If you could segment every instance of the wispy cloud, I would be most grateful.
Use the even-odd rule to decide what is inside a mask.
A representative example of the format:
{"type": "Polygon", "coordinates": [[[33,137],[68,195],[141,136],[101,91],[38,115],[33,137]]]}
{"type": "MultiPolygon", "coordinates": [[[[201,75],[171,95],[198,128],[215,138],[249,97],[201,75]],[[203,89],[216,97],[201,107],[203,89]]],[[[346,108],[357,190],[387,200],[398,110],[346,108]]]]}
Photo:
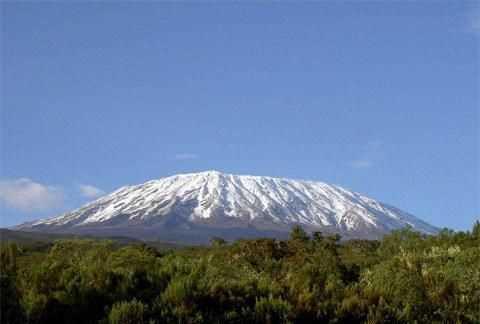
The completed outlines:
{"type": "Polygon", "coordinates": [[[373,166],[373,162],[369,160],[363,160],[359,159],[361,160],[354,160],[350,162],[350,166],[354,168],[360,169],[365,168],[369,168],[373,166]]]}
{"type": "Polygon", "coordinates": [[[471,15],[469,23],[470,30],[474,33],[478,35],[480,35],[480,10],[478,10],[473,14],[471,15]]]}
{"type": "Polygon", "coordinates": [[[17,209],[21,211],[28,212],[39,211],[51,209],[61,206],[63,203],[63,192],[60,188],[39,183],[27,178],[18,178],[20,179],[6,180],[0,180],[0,201],[10,208],[17,209]]]}
{"type": "Polygon", "coordinates": [[[176,154],[174,157],[175,160],[194,160],[199,158],[199,155],[192,153],[178,153],[180,154],[176,154]]]}
{"type": "Polygon", "coordinates": [[[365,169],[373,167],[378,161],[382,155],[382,149],[383,143],[379,140],[371,140],[362,148],[358,158],[353,160],[349,162],[350,167],[357,169],[365,169]]]}
{"type": "Polygon", "coordinates": [[[480,5],[474,5],[469,11],[466,16],[466,31],[475,35],[480,36],[480,5]]]}
{"type": "Polygon", "coordinates": [[[85,184],[80,184],[79,187],[80,192],[82,195],[83,196],[87,198],[95,198],[100,196],[104,194],[105,192],[102,190],[94,186],[85,184]]]}

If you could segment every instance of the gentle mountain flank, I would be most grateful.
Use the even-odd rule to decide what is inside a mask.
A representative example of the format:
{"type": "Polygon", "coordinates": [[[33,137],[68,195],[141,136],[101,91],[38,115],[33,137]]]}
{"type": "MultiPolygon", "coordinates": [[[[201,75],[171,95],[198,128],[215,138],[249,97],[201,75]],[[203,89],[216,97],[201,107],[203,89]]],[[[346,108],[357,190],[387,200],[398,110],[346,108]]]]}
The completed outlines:
{"type": "Polygon", "coordinates": [[[436,228],[401,210],[362,195],[337,186],[319,182],[257,176],[249,176],[226,174],[215,171],[208,171],[198,173],[182,174],[150,181],[140,185],[123,187],[78,209],[54,218],[19,225],[18,229],[40,231],[82,233],[109,235],[122,235],[145,239],[166,239],[176,241],[203,241],[212,236],[223,236],[229,238],[264,236],[284,236],[293,225],[302,225],[306,230],[338,233],[348,238],[378,238],[393,230],[408,226],[418,231],[429,234],[436,233],[436,228]]]}

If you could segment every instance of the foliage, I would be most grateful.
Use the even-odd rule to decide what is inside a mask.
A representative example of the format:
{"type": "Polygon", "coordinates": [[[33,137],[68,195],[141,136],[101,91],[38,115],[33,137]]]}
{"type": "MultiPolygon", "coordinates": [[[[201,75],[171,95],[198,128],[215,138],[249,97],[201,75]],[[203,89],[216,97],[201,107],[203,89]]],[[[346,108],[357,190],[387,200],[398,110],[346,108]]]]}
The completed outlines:
{"type": "Polygon", "coordinates": [[[134,299],[134,300],[127,302],[122,302],[114,304],[109,314],[109,324],[144,324],[143,316],[144,318],[144,305],[140,302],[134,299]]]}
{"type": "Polygon", "coordinates": [[[12,324],[22,324],[25,320],[25,316],[23,308],[21,306],[19,292],[16,284],[17,272],[17,260],[18,248],[14,243],[9,245],[1,246],[0,251],[0,317],[1,323],[12,324]]]}
{"type": "Polygon", "coordinates": [[[341,242],[339,235],[327,235],[317,232],[310,235],[300,227],[293,228],[289,241],[270,239],[240,240],[229,243],[219,238],[212,239],[212,245],[208,247],[187,248],[166,252],[141,244],[118,245],[102,240],[61,240],[41,248],[36,245],[34,249],[9,243],[2,244],[0,254],[1,323],[99,323],[103,324],[146,323],[352,323],[480,323],[480,226],[477,222],[469,233],[443,230],[436,236],[421,235],[409,229],[396,231],[379,241],[355,240],[341,242]]]}

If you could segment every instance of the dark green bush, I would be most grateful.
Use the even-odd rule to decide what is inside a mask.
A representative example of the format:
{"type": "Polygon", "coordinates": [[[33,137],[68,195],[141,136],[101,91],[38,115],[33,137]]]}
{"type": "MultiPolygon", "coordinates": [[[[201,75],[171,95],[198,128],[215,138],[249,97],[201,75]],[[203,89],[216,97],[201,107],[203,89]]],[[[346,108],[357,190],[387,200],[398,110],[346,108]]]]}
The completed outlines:
{"type": "Polygon", "coordinates": [[[144,305],[140,302],[134,299],[132,301],[124,302],[117,303],[113,305],[108,317],[109,324],[144,324],[144,305]]]}
{"type": "Polygon", "coordinates": [[[295,228],[289,241],[269,239],[241,240],[228,244],[218,238],[211,247],[189,248],[163,253],[144,245],[131,245],[120,247],[111,242],[98,240],[75,240],[59,241],[43,250],[3,244],[0,251],[0,281],[1,323],[9,324],[60,323],[76,324],[141,323],[155,324],[174,323],[438,323],[480,323],[480,237],[477,223],[471,232],[441,231],[437,236],[424,236],[407,229],[388,234],[381,242],[359,240],[340,242],[339,237],[316,233],[311,236],[300,228],[295,228]]]}

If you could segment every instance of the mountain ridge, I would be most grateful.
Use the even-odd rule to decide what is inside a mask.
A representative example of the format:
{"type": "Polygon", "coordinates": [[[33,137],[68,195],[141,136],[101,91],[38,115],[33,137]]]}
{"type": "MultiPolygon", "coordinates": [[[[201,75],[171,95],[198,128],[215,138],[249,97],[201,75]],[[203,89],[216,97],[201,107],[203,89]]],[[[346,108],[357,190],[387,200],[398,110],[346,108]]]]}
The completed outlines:
{"type": "Polygon", "coordinates": [[[317,230],[336,233],[353,238],[378,238],[395,229],[410,226],[414,229],[427,234],[434,234],[437,229],[412,215],[397,208],[341,187],[316,181],[286,179],[273,177],[229,174],[213,170],[203,172],[179,174],[148,181],[139,185],[122,187],[102,197],[75,210],[53,218],[23,224],[17,227],[23,230],[90,232],[107,232],[111,234],[127,234],[137,238],[145,236],[170,235],[174,233],[201,237],[235,231],[250,233],[245,235],[261,236],[269,231],[285,233],[294,225],[300,225],[311,231],[317,230]]]}

